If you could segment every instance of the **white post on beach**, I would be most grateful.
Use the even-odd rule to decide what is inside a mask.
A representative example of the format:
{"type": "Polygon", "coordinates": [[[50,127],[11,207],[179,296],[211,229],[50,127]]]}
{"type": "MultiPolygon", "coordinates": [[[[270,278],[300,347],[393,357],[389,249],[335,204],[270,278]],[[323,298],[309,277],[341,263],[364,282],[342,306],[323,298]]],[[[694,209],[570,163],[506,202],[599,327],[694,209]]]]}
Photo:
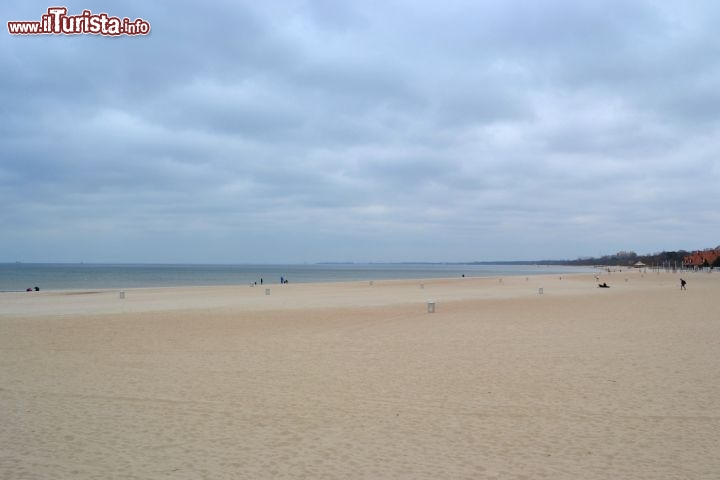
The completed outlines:
{"type": "Polygon", "coordinates": [[[435,313],[435,301],[433,300],[429,300],[427,303],[427,312],[430,313],[435,313]]]}
{"type": "Polygon", "coordinates": [[[125,293],[124,291],[120,291],[119,294],[119,298],[121,299],[125,299],[125,293]]]}
{"type": "Polygon", "coordinates": [[[265,293],[266,297],[268,295],[270,295],[270,289],[268,288],[265,289],[265,293]]]}

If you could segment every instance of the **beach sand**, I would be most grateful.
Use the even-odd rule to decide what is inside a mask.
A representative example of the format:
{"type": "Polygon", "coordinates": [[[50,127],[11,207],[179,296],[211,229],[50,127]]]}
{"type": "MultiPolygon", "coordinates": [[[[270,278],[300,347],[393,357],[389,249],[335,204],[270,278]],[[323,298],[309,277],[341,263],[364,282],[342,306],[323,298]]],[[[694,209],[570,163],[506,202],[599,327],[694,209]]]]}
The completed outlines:
{"type": "Polygon", "coordinates": [[[683,274],[689,290],[679,291],[679,274],[629,271],[600,275],[612,288],[600,290],[593,275],[363,282],[328,284],[132,289],[121,299],[118,291],[2,293],[0,299],[0,478],[7,479],[395,479],[720,479],[720,273],[683,274]],[[429,299],[436,300],[436,313],[426,312],[429,299]]]}

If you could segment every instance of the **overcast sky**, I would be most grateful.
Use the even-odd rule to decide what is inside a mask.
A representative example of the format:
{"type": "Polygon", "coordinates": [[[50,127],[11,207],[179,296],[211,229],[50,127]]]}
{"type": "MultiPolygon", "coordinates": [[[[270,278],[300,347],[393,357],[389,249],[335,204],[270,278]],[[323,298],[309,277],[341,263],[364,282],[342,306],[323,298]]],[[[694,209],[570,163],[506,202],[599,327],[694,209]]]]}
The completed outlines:
{"type": "Polygon", "coordinates": [[[65,1],[71,15],[86,9],[150,22],[150,36],[10,36],[7,20],[38,20],[54,2],[3,0],[0,11],[0,261],[212,263],[292,263],[326,261],[450,261],[564,259],[634,250],[640,253],[717,246],[720,237],[720,1],[376,1],[371,0],[271,1],[65,1]]]}

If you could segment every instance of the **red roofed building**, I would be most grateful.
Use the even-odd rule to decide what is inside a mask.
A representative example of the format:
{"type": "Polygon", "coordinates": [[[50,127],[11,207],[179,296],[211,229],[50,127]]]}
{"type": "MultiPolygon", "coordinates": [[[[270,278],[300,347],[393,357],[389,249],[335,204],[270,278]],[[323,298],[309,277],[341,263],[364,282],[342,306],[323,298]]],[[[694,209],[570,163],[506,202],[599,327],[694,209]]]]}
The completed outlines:
{"type": "Polygon", "coordinates": [[[715,261],[720,257],[720,248],[708,250],[701,251],[697,251],[683,258],[683,262],[684,266],[689,267],[695,267],[712,266],[715,261]]]}

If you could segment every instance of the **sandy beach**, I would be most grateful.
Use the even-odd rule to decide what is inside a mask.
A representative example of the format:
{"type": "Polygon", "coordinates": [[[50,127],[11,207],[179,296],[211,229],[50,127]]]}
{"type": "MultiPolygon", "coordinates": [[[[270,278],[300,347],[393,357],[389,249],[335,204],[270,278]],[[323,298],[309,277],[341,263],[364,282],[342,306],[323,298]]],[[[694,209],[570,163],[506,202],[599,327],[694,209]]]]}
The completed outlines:
{"type": "Polygon", "coordinates": [[[0,478],[7,479],[440,479],[720,479],[720,273],[683,273],[689,289],[680,291],[679,274],[627,271],[599,275],[612,288],[600,290],[593,275],[362,282],[327,284],[135,289],[111,290],[2,293],[0,299],[0,478]],[[427,300],[436,301],[436,313],[428,313],[427,300]]]}

